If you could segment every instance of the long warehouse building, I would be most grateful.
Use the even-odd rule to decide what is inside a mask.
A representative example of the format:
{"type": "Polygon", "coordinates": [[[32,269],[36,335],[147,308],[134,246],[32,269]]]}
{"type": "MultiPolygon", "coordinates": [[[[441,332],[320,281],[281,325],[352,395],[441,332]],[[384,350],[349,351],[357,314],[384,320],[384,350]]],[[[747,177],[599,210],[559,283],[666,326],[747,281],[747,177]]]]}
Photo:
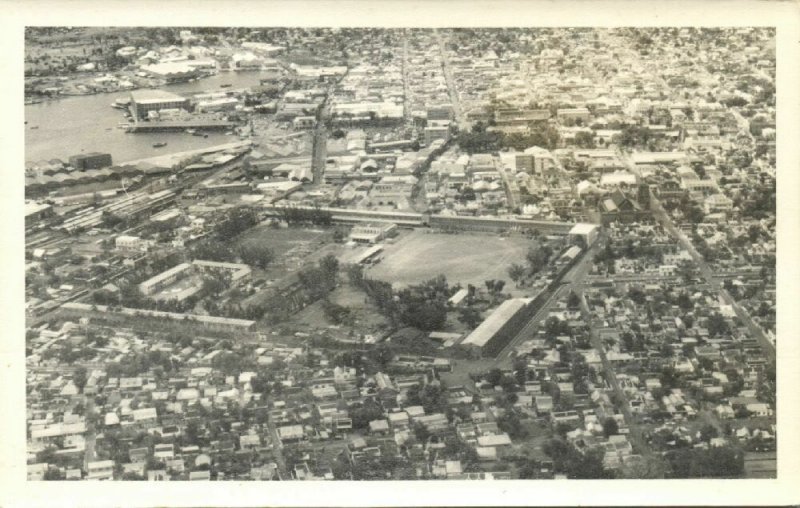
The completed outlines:
{"type": "Polygon", "coordinates": [[[467,337],[461,344],[472,351],[475,356],[487,357],[498,353],[523,327],[528,317],[528,311],[534,299],[530,298],[516,298],[505,301],[471,333],[467,337]]]}

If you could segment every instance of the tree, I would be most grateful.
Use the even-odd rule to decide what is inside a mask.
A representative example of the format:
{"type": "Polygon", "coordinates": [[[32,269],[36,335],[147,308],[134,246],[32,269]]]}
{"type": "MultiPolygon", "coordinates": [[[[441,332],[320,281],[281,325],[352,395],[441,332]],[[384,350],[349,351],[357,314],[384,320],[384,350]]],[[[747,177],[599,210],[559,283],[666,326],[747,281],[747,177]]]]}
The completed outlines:
{"type": "Polygon", "coordinates": [[[487,382],[494,386],[498,386],[503,376],[502,371],[498,368],[494,368],[487,372],[486,377],[487,382]]]}
{"type": "Polygon", "coordinates": [[[482,320],[481,313],[477,309],[470,307],[463,307],[459,309],[459,321],[463,323],[468,327],[472,329],[476,328],[480,324],[482,320]]]}
{"type": "Polygon", "coordinates": [[[691,299],[689,295],[686,291],[682,291],[677,298],[677,303],[680,308],[685,311],[690,311],[694,308],[694,304],[691,299]]]}
{"type": "Polygon", "coordinates": [[[603,425],[603,432],[606,438],[612,435],[617,435],[619,432],[618,423],[613,417],[609,417],[604,420],[603,425]]]}
{"type": "Polygon", "coordinates": [[[335,324],[340,324],[345,322],[350,317],[351,313],[350,309],[341,305],[334,303],[327,299],[324,299],[322,303],[323,309],[325,316],[335,324]]]}
{"type": "Polygon", "coordinates": [[[552,250],[548,245],[537,247],[531,247],[526,255],[526,259],[529,265],[530,273],[534,275],[543,269],[547,264],[552,254],[552,250]]]}
{"type": "Polygon", "coordinates": [[[88,380],[87,372],[86,368],[82,366],[78,366],[73,373],[73,382],[80,392],[82,392],[88,380]]]}
{"type": "Polygon", "coordinates": [[[667,453],[666,457],[671,467],[671,478],[740,478],[744,471],[744,453],[727,445],[722,447],[713,447],[706,450],[699,448],[678,450],[667,453]]]}
{"type": "Polygon", "coordinates": [[[201,293],[207,295],[215,297],[220,295],[227,288],[227,284],[223,277],[218,276],[214,275],[209,275],[211,276],[204,277],[202,284],[201,293]]]}
{"type": "Polygon", "coordinates": [[[242,243],[239,247],[239,254],[243,262],[249,265],[257,267],[265,270],[275,259],[275,255],[273,250],[265,245],[255,241],[248,241],[242,243]]]}
{"type": "Polygon", "coordinates": [[[504,411],[502,415],[497,420],[498,427],[509,435],[513,439],[522,439],[527,437],[528,433],[527,429],[522,424],[519,417],[515,411],[509,409],[504,411]]]}
{"type": "Polygon", "coordinates": [[[579,131],[575,136],[575,144],[580,148],[592,149],[595,148],[594,136],[591,132],[579,131]]]}
{"type": "Polygon", "coordinates": [[[413,429],[414,434],[418,442],[423,443],[427,443],[428,439],[430,438],[432,434],[424,424],[418,422],[414,424],[413,429]]]}
{"type": "Polygon", "coordinates": [[[379,404],[372,398],[366,398],[361,406],[356,408],[351,411],[352,424],[354,429],[365,429],[369,426],[369,422],[383,418],[383,410],[379,404]]]}
{"type": "Polygon", "coordinates": [[[525,275],[526,270],[524,266],[518,263],[514,263],[508,267],[508,274],[510,278],[515,284],[519,284],[519,283],[525,275]]]}
{"type": "Polygon", "coordinates": [[[713,438],[718,437],[719,433],[716,427],[709,424],[705,424],[700,430],[700,439],[705,442],[709,442],[713,438]]]}
{"type": "Polygon", "coordinates": [[[237,208],[228,212],[224,217],[214,228],[214,232],[219,240],[225,242],[230,240],[254,226],[258,223],[258,218],[253,210],[246,208],[237,208]]]}
{"type": "Polygon", "coordinates": [[[580,304],[581,302],[580,298],[574,291],[570,291],[568,298],[567,303],[569,309],[576,310],[580,308],[580,304]]]}
{"type": "Polygon", "coordinates": [[[725,335],[729,332],[729,328],[728,324],[725,319],[720,313],[715,313],[708,317],[708,329],[710,337],[715,337],[721,335],[725,335]]]}
{"type": "Polygon", "coordinates": [[[646,300],[646,296],[644,292],[640,288],[636,287],[631,287],[628,292],[628,296],[632,301],[638,305],[644,304],[646,300]]]}
{"type": "Polygon", "coordinates": [[[64,480],[65,476],[61,471],[61,470],[55,467],[48,467],[43,476],[43,480],[48,481],[57,481],[64,480]]]}
{"type": "Polygon", "coordinates": [[[604,468],[603,463],[603,451],[596,449],[587,451],[586,453],[582,453],[569,444],[559,439],[552,439],[543,444],[543,450],[553,461],[555,471],[565,473],[569,479],[607,479],[614,478],[614,473],[604,468]]]}
{"type": "Polygon", "coordinates": [[[335,256],[328,254],[319,262],[319,265],[327,282],[329,287],[332,288],[336,285],[336,280],[339,268],[339,263],[335,256]]]}

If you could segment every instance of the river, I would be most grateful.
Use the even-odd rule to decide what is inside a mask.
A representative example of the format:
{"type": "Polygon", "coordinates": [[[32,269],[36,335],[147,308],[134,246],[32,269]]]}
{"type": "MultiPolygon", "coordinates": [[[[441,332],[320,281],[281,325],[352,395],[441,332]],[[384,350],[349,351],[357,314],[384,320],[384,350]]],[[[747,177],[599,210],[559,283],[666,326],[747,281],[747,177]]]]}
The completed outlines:
{"type": "MultiPolygon", "coordinates": [[[[28,161],[50,160],[56,158],[65,161],[72,155],[91,152],[111,153],[114,164],[163,154],[197,149],[233,141],[231,137],[219,132],[208,132],[208,138],[176,132],[142,133],[130,134],[116,127],[125,119],[122,112],[110,106],[118,98],[129,97],[129,92],[113,93],[70,97],[25,106],[25,154],[28,161]],[[165,148],[154,148],[152,144],[159,141],[168,142],[165,148]]],[[[169,85],[162,88],[174,93],[185,94],[223,90],[220,84],[231,84],[234,89],[258,85],[261,73],[256,71],[238,72],[223,72],[194,82],[169,85]]]]}

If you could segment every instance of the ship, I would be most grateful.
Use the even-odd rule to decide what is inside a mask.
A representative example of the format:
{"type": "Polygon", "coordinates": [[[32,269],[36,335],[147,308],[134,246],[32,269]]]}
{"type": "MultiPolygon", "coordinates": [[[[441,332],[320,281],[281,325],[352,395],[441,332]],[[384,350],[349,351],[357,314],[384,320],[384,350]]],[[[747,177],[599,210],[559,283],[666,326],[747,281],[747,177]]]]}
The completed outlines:
{"type": "Polygon", "coordinates": [[[153,146],[155,148],[160,148],[165,146],[168,144],[165,142],[156,142],[158,143],[154,143],[153,146]]]}

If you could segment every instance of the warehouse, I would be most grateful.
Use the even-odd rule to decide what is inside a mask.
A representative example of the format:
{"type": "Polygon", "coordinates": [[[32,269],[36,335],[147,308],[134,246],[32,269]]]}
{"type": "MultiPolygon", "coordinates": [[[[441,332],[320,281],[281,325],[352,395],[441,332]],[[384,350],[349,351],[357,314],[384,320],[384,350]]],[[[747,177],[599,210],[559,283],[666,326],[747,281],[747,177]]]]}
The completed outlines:
{"type": "Polygon", "coordinates": [[[471,333],[467,337],[461,344],[470,350],[476,356],[488,357],[498,353],[522,328],[528,316],[532,299],[526,298],[516,298],[505,301],[471,333]]]}
{"type": "Polygon", "coordinates": [[[582,244],[586,247],[591,246],[597,238],[601,229],[598,225],[586,223],[577,223],[569,232],[569,239],[572,244],[582,244]]]}
{"type": "Polygon", "coordinates": [[[159,90],[139,90],[131,92],[131,112],[136,120],[146,118],[149,111],[157,111],[167,109],[188,109],[189,102],[186,98],[172,93],[159,90]]]}

